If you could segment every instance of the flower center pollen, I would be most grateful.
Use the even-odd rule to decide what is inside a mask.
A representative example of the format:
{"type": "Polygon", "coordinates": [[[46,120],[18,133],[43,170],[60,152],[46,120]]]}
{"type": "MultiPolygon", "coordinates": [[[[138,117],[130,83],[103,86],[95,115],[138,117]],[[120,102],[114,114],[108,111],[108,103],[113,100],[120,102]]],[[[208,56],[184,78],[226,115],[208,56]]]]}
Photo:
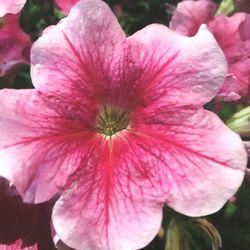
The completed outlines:
{"type": "Polygon", "coordinates": [[[118,132],[119,132],[127,128],[129,124],[130,118],[129,113],[125,110],[121,108],[110,106],[105,106],[101,108],[97,117],[97,131],[107,136],[111,136],[118,132]]]}

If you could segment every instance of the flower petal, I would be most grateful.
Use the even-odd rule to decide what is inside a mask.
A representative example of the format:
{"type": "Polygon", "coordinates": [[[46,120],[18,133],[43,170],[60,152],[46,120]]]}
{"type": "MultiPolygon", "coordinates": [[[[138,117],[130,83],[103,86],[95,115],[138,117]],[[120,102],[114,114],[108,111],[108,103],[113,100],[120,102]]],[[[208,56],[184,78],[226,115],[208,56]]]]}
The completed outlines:
{"type": "Polygon", "coordinates": [[[93,131],[86,129],[95,117],[93,110],[88,108],[84,111],[84,101],[80,103],[75,102],[75,106],[65,98],[63,101],[51,95],[47,96],[34,90],[0,90],[0,135],[1,139],[0,144],[0,174],[14,184],[19,192],[27,202],[42,202],[48,200],[61,190],[66,184],[72,173],[79,167],[78,162],[83,160],[84,156],[84,146],[93,136],[93,131]],[[77,154],[81,151],[82,158],[77,154]]]}
{"type": "Polygon", "coordinates": [[[55,0],[55,3],[60,10],[61,10],[63,14],[68,15],[69,12],[72,7],[73,6],[80,0],[55,0]]]}
{"type": "Polygon", "coordinates": [[[106,3],[98,0],[86,0],[78,3],[73,7],[68,17],[62,20],[58,25],[50,27],[44,32],[42,36],[34,45],[31,52],[31,73],[34,86],[41,91],[46,91],[48,90],[56,92],[73,90],[78,89],[90,96],[94,88],[96,92],[99,92],[97,85],[103,81],[107,82],[110,79],[104,79],[103,75],[113,64],[113,52],[117,43],[125,40],[125,35],[114,15],[106,3]]]}
{"type": "Polygon", "coordinates": [[[0,244],[0,250],[22,250],[20,249],[25,250],[38,250],[38,248],[36,244],[33,246],[31,246],[23,248],[22,246],[22,242],[21,240],[17,240],[16,242],[10,245],[8,245],[0,244]]]}
{"type": "Polygon", "coordinates": [[[245,30],[250,28],[249,26],[248,17],[249,15],[241,13],[238,13],[230,17],[224,16],[223,15],[217,16],[210,22],[208,24],[209,29],[211,30],[217,41],[220,46],[225,54],[226,58],[228,62],[228,75],[223,86],[218,95],[219,98],[227,101],[234,100],[236,95],[238,95],[238,99],[242,96],[246,95],[249,87],[250,81],[250,40],[248,40],[246,35],[245,30]]]}
{"type": "Polygon", "coordinates": [[[136,97],[141,99],[141,105],[147,105],[152,102],[156,107],[158,104],[165,105],[172,105],[176,106],[185,105],[190,105],[199,106],[211,100],[216,94],[223,83],[227,70],[227,65],[223,53],[217,44],[211,33],[203,26],[194,37],[186,37],[179,35],[162,25],[150,25],[128,38],[130,42],[141,46],[142,53],[140,62],[143,74],[135,85],[136,97]]]}
{"type": "Polygon", "coordinates": [[[31,43],[31,39],[27,34],[23,32],[19,25],[19,15],[8,14],[3,17],[3,26],[0,30],[0,77],[7,75],[11,71],[21,65],[29,63],[29,57],[26,55],[30,48],[31,43]]]}
{"type": "Polygon", "coordinates": [[[186,111],[176,110],[162,112],[162,118],[157,114],[154,116],[145,116],[143,111],[139,111],[135,116],[138,120],[134,121],[134,125],[130,130],[138,137],[136,141],[138,141],[137,145],[131,145],[135,151],[139,151],[135,147],[145,150],[140,164],[150,166],[158,176],[158,181],[154,181],[155,184],[160,183],[165,194],[166,202],[169,206],[181,213],[191,216],[203,216],[215,212],[221,208],[230,197],[236,192],[242,181],[244,176],[244,172],[247,162],[247,156],[242,142],[239,136],[234,133],[221,122],[216,115],[208,111],[202,109],[197,111],[187,109],[186,111]]]}
{"type": "Polygon", "coordinates": [[[137,249],[147,244],[157,232],[160,226],[162,202],[166,202],[170,206],[180,212],[192,216],[201,216],[216,212],[235,193],[242,181],[247,160],[245,149],[238,135],[229,130],[214,114],[201,109],[202,110],[191,110],[168,113],[161,124],[157,118],[147,117],[141,112],[135,115],[134,122],[128,130],[120,133],[110,139],[104,139],[95,152],[89,151],[88,164],[62,196],[55,206],[53,213],[53,221],[57,234],[67,245],[79,249],[137,249]]]}
{"type": "Polygon", "coordinates": [[[210,1],[181,1],[177,6],[177,7],[176,11],[171,20],[170,24],[170,28],[183,35],[192,36],[196,34],[199,29],[201,25],[201,24],[206,23],[212,19],[214,15],[214,13],[216,9],[216,5],[214,2],[210,1]]]}
{"type": "Polygon", "coordinates": [[[0,0],[0,17],[3,17],[5,14],[10,13],[16,14],[16,13],[20,12],[20,11],[23,7],[26,1],[27,0],[0,0]]]}
{"type": "MultiPolygon", "coordinates": [[[[244,21],[240,23],[239,31],[240,33],[241,39],[244,41],[249,41],[250,39],[250,35],[248,31],[249,31],[250,23],[250,15],[248,14],[243,14],[244,17],[244,21]]],[[[238,16],[240,19],[240,17],[242,14],[237,14],[234,16],[238,16]]]]}
{"type": "Polygon", "coordinates": [[[62,195],[60,199],[56,204],[53,211],[53,223],[58,236],[68,245],[77,249],[94,250],[129,250],[142,248],[150,242],[159,230],[161,224],[163,203],[152,200],[144,199],[143,190],[140,189],[140,184],[134,183],[135,178],[128,175],[132,174],[136,175],[136,169],[133,173],[129,165],[126,165],[121,156],[123,150],[128,151],[120,141],[113,140],[114,145],[110,147],[110,141],[106,138],[95,156],[89,156],[90,160],[89,165],[73,184],[70,189],[62,195]]]}

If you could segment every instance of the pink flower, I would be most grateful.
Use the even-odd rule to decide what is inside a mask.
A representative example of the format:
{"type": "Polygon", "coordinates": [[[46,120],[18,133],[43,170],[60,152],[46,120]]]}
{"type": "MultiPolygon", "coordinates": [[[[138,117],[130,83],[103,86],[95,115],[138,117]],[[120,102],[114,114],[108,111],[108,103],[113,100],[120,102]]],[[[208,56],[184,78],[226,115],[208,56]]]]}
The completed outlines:
{"type": "Polygon", "coordinates": [[[223,86],[218,95],[219,99],[226,101],[236,100],[247,95],[250,82],[250,41],[249,34],[245,35],[245,40],[242,36],[242,26],[246,30],[250,29],[249,15],[242,13],[237,13],[230,17],[224,16],[225,15],[214,16],[216,7],[214,3],[210,1],[204,1],[186,1],[179,3],[170,23],[170,27],[174,30],[183,35],[191,36],[195,35],[202,23],[206,23],[210,31],[212,32],[220,46],[224,52],[229,66],[228,73],[223,86]]]}
{"type": "Polygon", "coordinates": [[[73,7],[69,15],[58,24],[47,29],[31,50],[32,77],[36,90],[0,90],[0,166],[0,174],[6,177],[15,185],[25,201],[37,203],[45,201],[57,194],[61,195],[53,208],[52,219],[58,237],[69,246],[81,250],[127,250],[138,249],[148,244],[158,232],[162,218],[162,208],[164,203],[182,213],[192,216],[198,216],[216,212],[235,193],[243,179],[247,158],[243,144],[238,136],[226,127],[215,114],[203,109],[202,105],[213,98],[223,82],[227,69],[224,56],[213,37],[204,27],[199,30],[198,34],[191,38],[178,35],[163,25],[153,24],[126,38],[113,13],[102,0],[83,0],[73,7]]]}
{"type": "Polygon", "coordinates": [[[55,0],[55,2],[56,6],[60,9],[58,10],[61,10],[64,15],[68,15],[68,14],[70,10],[79,0],[55,0]]]}
{"type": "Polygon", "coordinates": [[[7,14],[2,18],[2,25],[0,28],[0,77],[7,75],[11,71],[24,64],[27,64],[29,60],[29,51],[31,43],[30,37],[25,33],[22,30],[19,25],[19,15],[7,14]]]}
{"type": "Polygon", "coordinates": [[[0,250],[22,250],[20,249],[25,250],[38,250],[38,249],[37,245],[32,246],[28,247],[22,247],[22,242],[21,240],[17,240],[16,242],[10,245],[0,245],[0,250]]]}
{"type": "Polygon", "coordinates": [[[26,1],[27,0],[0,0],[0,17],[2,17],[6,14],[9,13],[16,14],[21,11],[26,1]]]}

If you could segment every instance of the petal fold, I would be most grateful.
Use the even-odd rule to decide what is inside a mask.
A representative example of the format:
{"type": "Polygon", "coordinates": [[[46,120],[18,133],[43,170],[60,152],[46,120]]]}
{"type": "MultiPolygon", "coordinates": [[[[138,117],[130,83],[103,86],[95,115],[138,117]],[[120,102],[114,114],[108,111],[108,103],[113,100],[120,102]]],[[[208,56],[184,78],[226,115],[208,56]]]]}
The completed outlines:
{"type": "Polygon", "coordinates": [[[170,22],[170,28],[174,30],[180,34],[188,36],[192,36],[196,34],[199,29],[201,25],[201,24],[206,23],[212,19],[213,19],[214,14],[216,9],[216,4],[213,2],[208,0],[200,1],[191,1],[187,0],[189,1],[184,1],[180,2],[177,6],[177,8],[170,22]]]}
{"type": "Polygon", "coordinates": [[[226,58],[228,62],[228,74],[226,78],[222,88],[217,96],[222,100],[227,101],[231,101],[236,100],[241,98],[241,96],[246,96],[248,91],[250,80],[250,38],[246,34],[246,30],[250,29],[249,15],[242,13],[237,13],[230,17],[224,16],[217,16],[211,21],[208,24],[209,29],[211,30],[220,46],[225,54],[226,58]]]}
{"type": "Polygon", "coordinates": [[[21,11],[26,1],[27,0],[0,0],[0,17],[2,17],[6,14],[9,13],[16,14],[21,11]]]}

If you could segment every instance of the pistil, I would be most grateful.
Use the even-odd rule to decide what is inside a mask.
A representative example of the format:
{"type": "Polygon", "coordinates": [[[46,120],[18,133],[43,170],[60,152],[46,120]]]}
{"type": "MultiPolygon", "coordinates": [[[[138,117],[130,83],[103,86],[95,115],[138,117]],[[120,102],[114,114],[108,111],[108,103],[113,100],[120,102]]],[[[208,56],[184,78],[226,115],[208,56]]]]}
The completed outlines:
{"type": "Polygon", "coordinates": [[[129,124],[130,118],[129,113],[125,110],[122,108],[116,107],[109,105],[105,106],[101,108],[97,117],[97,126],[96,126],[98,131],[106,136],[111,136],[127,128],[129,124]]]}

